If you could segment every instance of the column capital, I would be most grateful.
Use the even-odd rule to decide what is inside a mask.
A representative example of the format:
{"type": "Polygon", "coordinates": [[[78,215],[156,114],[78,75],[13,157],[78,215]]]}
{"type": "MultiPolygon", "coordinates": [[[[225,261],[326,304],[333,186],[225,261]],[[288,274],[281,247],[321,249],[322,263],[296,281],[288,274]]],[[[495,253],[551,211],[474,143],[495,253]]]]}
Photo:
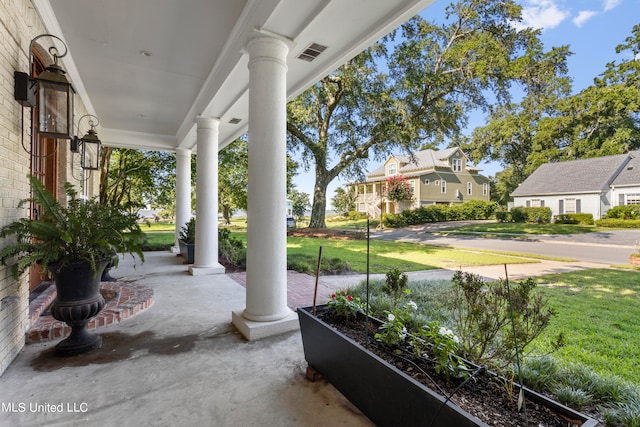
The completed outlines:
{"type": "Polygon", "coordinates": [[[176,151],[176,155],[186,156],[190,156],[192,154],[192,150],[191,149],[183,148],[177,148],[176,151]]]}
{"type": "Polygon", "coordinates": [[[195,120],[198,129],[210,129],[217,130],[219,126],[220,120],[221,119],[213,117],[197,116],[195,120]]]}
{"type": "Polygon", "coordinates": [[[287,41],[287,39],[281,36],[255,31],[247,43],[246,49],[250,56],[249,65],[254,62],[262,60],[268,60],[280,63],[286,68],[286,58],[292,43],[287,41]]]}

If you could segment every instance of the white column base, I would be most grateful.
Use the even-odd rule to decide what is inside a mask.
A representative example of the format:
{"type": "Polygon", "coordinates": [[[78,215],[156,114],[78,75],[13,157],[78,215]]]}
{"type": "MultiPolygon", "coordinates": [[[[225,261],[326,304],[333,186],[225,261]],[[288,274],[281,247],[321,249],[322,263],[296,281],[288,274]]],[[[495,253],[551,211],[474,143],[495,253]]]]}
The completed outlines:
{"type": "Polygon", "coordinates": [[[178,246],[173,246],[170,248],[170,252],[174,254],[179,254],[180,252],[180,247],[178,246]]]}
{"type": "Polygon", "coordinates": [[[210,275],[225,274],[225,267],[218,263],[212,266],[204,266],[190,265],[188,270],[190,275],[195,276],[206,275],[210,275]]]}
{"type": "Polygon", "coordinates": [[[244,317],[241,311],[232,311],[232,323],[247,340],[252,341],[293,331],[299,330],[299,322],[297,313],[291,311],[287,317],[275,321],[263,322],[249,320],[244,317]]]}

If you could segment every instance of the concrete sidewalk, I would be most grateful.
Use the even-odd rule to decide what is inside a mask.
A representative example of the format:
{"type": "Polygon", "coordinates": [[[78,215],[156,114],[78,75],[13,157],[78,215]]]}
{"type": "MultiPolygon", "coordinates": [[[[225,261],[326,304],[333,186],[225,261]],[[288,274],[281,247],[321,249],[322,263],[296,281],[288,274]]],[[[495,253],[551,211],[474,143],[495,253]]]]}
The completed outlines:
{"type": "MultiPolygon", "coordinates": [[[[508,264],[506,274],[504,265],[475,266],[459,268],[461,271],[477,274],[483,277],[487,280],[496,280],[504,278],[508,274],[509,279],[519,280],[531,276],[538,276],[550,274],[597,268],[607,268],[609,265],[585,262],[560,262],[556,261],[540,260],[540,262],[520,264],[508,264]]],[[[322,276],[321,281],[325,283],[327,287],[334,289],[344,289],[358,284],[367,279],[365,274],[353,274],[355,275],[322,276]]],[[[456,270],[442,269],[436,269],[434,270],[429,270],[410,272],[406,273],[410,280],[450,280],[456,270]]],[[[385,280],[385,274],[370,274],[370,280],[385,280]]]]}

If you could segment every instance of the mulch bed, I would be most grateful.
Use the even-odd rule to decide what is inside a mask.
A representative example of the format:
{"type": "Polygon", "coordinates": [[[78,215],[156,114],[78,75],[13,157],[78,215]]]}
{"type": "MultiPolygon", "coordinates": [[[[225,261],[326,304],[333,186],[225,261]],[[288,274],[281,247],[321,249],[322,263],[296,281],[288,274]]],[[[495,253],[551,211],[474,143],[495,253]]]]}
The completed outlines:
{"type": "Polygon", "coordinates": [[[357,231],[340,230],[336,229],[320,228],[298,228],[300,229],[290,230],[287,233],[288,236],[299,237],[322,238],[338,240],[362,240],[366,238],[365,233],[357,231]]]}

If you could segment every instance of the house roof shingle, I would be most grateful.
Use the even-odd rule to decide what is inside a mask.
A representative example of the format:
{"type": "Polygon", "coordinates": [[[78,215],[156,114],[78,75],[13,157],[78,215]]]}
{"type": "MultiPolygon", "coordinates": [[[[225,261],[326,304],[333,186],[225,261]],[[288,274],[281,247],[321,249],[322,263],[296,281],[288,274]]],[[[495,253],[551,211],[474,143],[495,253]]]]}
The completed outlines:
{"type": "MultiPolygon", "coordinates": [[[[422,150],[413,154],[413,161],[410,156],[396,155],[391,156],[400,162],[401,166],[397,172],[404,175],[413,175],[418,171],[423,171],[432,170],[438,168],[450,168],[449,162],[441,159],[446,159],[458,150],[457,146],[443,150],[436,151],[431,149],[422,150]]],[[[385,175],[385,166],[384,164],[367,175],[367,180],[375,180],[375,178],[385,175]]],[[[468,164],[466,170],[475,171],[480,170],[468,164]]]]}
{"type": "Polygon", "coordinates": [[[625,166],[611,184],[616,187],[625,186],[636,186],[640,184],[640,152],[636,151],[637,152],[631,153],[631,158],[625,166]]]}
{"type": "MultiPolygon", "coordinates": [[[[630,154],[623,154],[610,156],[544,164],[531,174],[511,195],[517,197],[539,195],[598,192],[605,190],[610,185],[620,170],[628,161],[630,154]]],[[[640,163],[636,169],[635,184],[640,183],[640,178],[637,174],[640,169],[640,163]]]]}

